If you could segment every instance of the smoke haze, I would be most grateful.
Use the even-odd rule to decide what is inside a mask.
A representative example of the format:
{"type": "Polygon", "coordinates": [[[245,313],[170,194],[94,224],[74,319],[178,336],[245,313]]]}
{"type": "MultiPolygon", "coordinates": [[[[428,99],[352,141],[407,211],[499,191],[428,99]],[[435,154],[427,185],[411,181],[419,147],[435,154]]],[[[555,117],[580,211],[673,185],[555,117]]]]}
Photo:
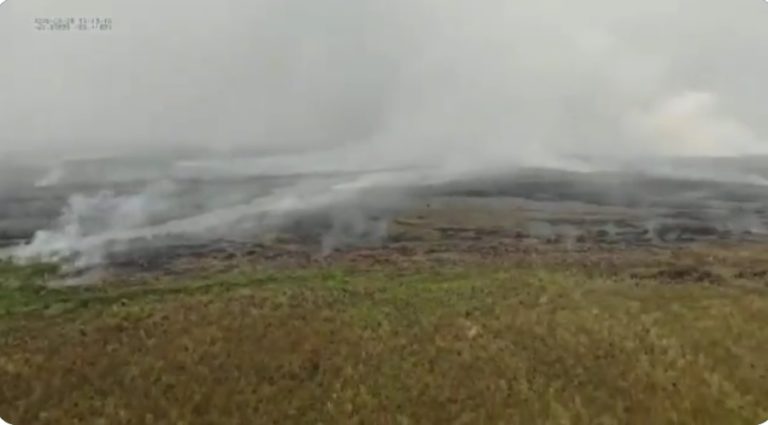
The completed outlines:
{"type": "MultiPolygon", "coordinates": [[[[680,156],[741,156],[768,153],[766,110],[768,61],[768,6],[763,1],[673,0],[628,1],[390,0],[277,0],[184,2],[180,1],[12,0],[0,7],[0,151],[4,159],[43,163],[45,168],[34,180],[42,188],[78,179],[92,182],[128,181],[153,175],[143,165],[138,171],[89,173],[61,162],[62,158],[124,157],[165,158],[153,171],[157,178],[131,195],[98,195],[92,199],[72,198],[55,231],[42,232],[24,252],[86,250],[105,241],[205,228],[274,210],[272,216],[346,202],[371,188],[406,188],[521,167],[546,167],[576,170],[612,170],[630,162],[648,172],[669,172],[662,158],[680,156]],[[243,190],[227,201],[210,196],[190,215],[162,185],[182,179],[310,175],[352,173],[344,177],[300,179],[262,193],[243,190]],[[112,17],[114,28],[108,32],[55,32],[34,30],[35,17],[112,17]],[[106,217],[98,227],[84,227],[75,211],[101,211],[106,217]]],[[[723,174],[723,178],[754,180],[755,176],[723,174]]]]}
{"type": "Polygon", "coordinates": [[[7,3],[0,14],[0,57],[4,58],[0,73],[0,150],[46,153],[54,151],[72,155],[183,147],[214,149],[288,149],[367,145],[395,161],[468,155],[541,160],[571,153],[624,153],[699,155],[737,153],[763,151],[765,86],[760,79],[768,72],[768,61],[760,55],[768,45],[768,8],[762,1],[654,0],[645,2],[585,1],[469,1],[277,0],[207,2],[147,1],[26,0],[7,3]],[[58,16],[112,17],[115,29],[106,33],[34,31],[33,19],[58,16]]]}

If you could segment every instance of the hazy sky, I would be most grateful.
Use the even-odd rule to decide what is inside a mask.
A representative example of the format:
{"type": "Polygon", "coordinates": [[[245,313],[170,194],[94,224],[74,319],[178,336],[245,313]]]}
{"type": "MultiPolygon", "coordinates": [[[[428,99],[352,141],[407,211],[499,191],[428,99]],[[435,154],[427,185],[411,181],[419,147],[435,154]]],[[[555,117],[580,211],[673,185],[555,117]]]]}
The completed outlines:
{"type": "Polygon", "coordinates": [[[323,149],[342,144],[371,153],[372,159],[424,157],[448,161],[480,163],[518,158],[542,160],[566,154],[739,154],[768,148],[768,3],[761,0],[517,0],[223,0],[199,1],[163,0],[9,0],[0,7],[0,153],[14,151],[66,154],[186,147],[310,147],[323,149]],[[111,17],[112,32],[64,32],[36,31],[33,19],[49,17],[111,17]]]}
{"type": "MultiPolygon", "coordinates": [[[[82,258],[99,258],[111,243],[170,233],[198,233],[244,221],[258,234],[295,212],[329,207],[392,184],[407,186],[489,170],[506,170],[514,165],[569,166],[573,155],[601,156],[609,160],[591,162],[595,168],[627,163],[644,170],[658,166],[655,155],[737,155],[768,152],[768,3],[762,0],[211,0],[7,0],[0,8],[0,165],[14,152],[46,159],[98,154],[153,153],[174,148],[207,148],[225,152],[233,148],[289,150],[277,159],[247,156],[173,164],[174,171],[270,175],[423,165],[442,165],[393,173],[353,174],[340,181],[309,178],[261,198],[232,189],[221,194],[239,196],[240,205],[211,196],[202,212],[191,210],[160,182],[150,182],[145,191],[123,197],[73,197],[52,232],[40,232],[26,249],[29,256],[79,253],[82,258]],[[112,18],[112,31],[37,31],[35,18],[112,18]],[[93,232],[82,226],[94,213],[112,227],[93,232]],[[155,226],[153,212],[166,208],[178,218],[155,226]]],[[[55,184],[66,173],[54,164],[43,184],[55,184]]]]}

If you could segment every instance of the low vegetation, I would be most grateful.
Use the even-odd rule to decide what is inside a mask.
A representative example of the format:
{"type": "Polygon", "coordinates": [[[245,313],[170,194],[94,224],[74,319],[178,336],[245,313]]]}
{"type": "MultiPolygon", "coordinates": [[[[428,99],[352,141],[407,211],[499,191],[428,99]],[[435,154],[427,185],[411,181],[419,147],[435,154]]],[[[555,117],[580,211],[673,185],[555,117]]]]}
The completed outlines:
{"type": "Polygon", "coordinates": [[[40,283],[56,269],[49,266],[16,266],[0,263],[0,416],[13,424],[157,424],[352,423],[419,424],[423,423],[604,424],[756,424],[768,418],[768,331],[768,289],[761,281],[740,279],[699,279],[701,273],[591,273],[583,267],[528,267],[508,264],[384,266],[364,269],[340,265],[289,270],[243,267],[206,276],[166,277],[138,284],[62,289],[48,289],[40,283]]]}

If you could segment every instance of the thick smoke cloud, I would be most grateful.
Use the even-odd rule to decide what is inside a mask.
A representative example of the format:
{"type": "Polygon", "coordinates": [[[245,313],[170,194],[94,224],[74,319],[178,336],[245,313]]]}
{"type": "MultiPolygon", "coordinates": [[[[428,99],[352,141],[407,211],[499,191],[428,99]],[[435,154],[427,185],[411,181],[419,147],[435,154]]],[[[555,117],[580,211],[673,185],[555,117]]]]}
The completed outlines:
{"type": "Polygon", "coordinates": [[[768,43],[768,7],[761,1],[722,2],[693,0],[630,2],[591,0],[584,2],[542,1],[372,0],[272,0],[211,2],[151,1],[29,0],[7,3],[0,14],[0,97],[0,151],[57,152],[73,155],[191,147],[222,150],[237,148],[262,149],[328,148],[337,145],[366,146],[396,162],[417,158],[451,160],[472,153],[470,160],[530,158],[533,162],[571,153],[720,154],[724,145],[737,144],[737,154],[763,150],[765,89],[762,80],[768,69],[768,61],[759,56],[768,43]],[[110,16],[115,26],[110,33],[42,32],[33,30],[33,18],[51,16],[110,16]],[[677,121],[683,128],[668,134],[664,124],[680,112],[663,106],[693,92],[705,97],[706,106],[689,106],[688,119],[677,121]],[[689,137],[707,139],[700,145],[689,137]]]}
{"type": "MultiPolygon", "coordinates": [[[[652,170],[663,156],[749,155],[768,151],[764,76],[768,74],[768,60],[760,55],[768,46],[768,5],[761,1],[677,0],[624,1],[392,0],[277,0],[189,2],[178,1],[10,0],[0,11],[0,156],[50,163],[52,169],[38,177],[42,187],[67,180],[58,161],[63,157],[158,155],[177,159],[161,174],[164,179],[345,172],[373,172],[321,185],[305,201],[313,208],[330,205],[381,185],[413,186],[428,181],[445,181],[483,171],[528,166],[609,169],[630,160],[652,170]],[[33,18],[57,16],[107,16],[115,23],[111,33],[34,31],[33,18]],[[393,174],[380,170],[409,170],[393,174]]],[[[79,240],[79,249],[126,237],[140,227],[142,235],[200,227],[200,222],[231,220],[273,208],[283,211],[305,208],[291,201],[304,183],[236,204],[212,201],[196,217],[158,224],[142,211],[138,222],[85,232],[71,215],[88,202],[73,198],[59,233],[44,233],[34,246],[59,246],[51,240],[79,240]]],[[[153,209],[164,203],[153,185],[146,190],[153,209]]],[[[100,202],[122,215],[123,209],[101,195],[100,202]]]]}

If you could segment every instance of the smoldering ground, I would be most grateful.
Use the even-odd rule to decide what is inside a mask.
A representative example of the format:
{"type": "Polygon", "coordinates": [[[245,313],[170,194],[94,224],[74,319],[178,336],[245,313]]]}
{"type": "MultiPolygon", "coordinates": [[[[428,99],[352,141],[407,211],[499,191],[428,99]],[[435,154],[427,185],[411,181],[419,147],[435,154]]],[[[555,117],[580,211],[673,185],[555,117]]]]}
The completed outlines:
{"type": "MultiPolygon", "coordinates": [[[[723,223],[736,217],[759,222],[764,176],[744,158],[739,163],[673,160],[669,157],[750,156],[766,152],[763,78],[768,62],[755,54],[768,44],[768,10],[762,2],[673,1],[627,2],[510,2],[334,0],[330,2],[284,1],[189,3],[112,2],[39,0],[7,3],[0,14],[1,55],[8,59],[0,69],[0,152],[15,168],[13,181],[3,184],[6,240],[23,240],[18,256],[97,262],[134,241],[171,235],[206,239],[228,234],[264,234],[289,225],[298,215],[345,211],[365,198],[358,217],[369,217],[377,230],[382,216],[411,203],[415,192],[478,182],[527,198],[641,205],[653,224],[661,202],[670,202],[682,193],[699,209],[723,223]],[[35,16],[76,13],[112,16],[114,31],[105,34],[41,33],[28,25],[35,16]],[[532,183],[514,172],[533,167],[592,173],[574,188],[545,176],[532,183]],[[659,195],[658,178],[690,183],[670,185],[679,192],[659,195]],[[740,207],[730,203],[734,193],[743,195],[740,207]],[[615,182],[616,171],[633,175],[615,182]]],[[[336,222],[330,229],[358,228],[336,222]]],[[[469,192],[490,192],[485,186],[469,192]]]]}
{"type": "MultiPolygon", "coordinates": [[[[650,175],[627,172],[580,172],[540,169],[523,169],[502,175],[497,171],[459,179],[421,171],[420,178],[405,170],[371,173],[196,178],[174,177],[171,169],[161,178],[92,184],[92,169],[83,182],[71,175],[69,182],[45,187],[31,182],[22,190],[6,193],[0,215],[0,231],[11,255],[20,260],[58,261],[79,269],[108,264],[117,267],[160,267],[179,258],[212,255],[273,255],[290,246],[314,256],[327,255],[340,248],[367,246],[393,246],[404,243],[432,243],[419,234],[418,226],[438,235],[437,241],[460,244],[480,238],[488,243],[526,239],[562,245],[566,250],[594,244],[627,246],[689,243],[705,241],[764,240],[766,236],[766,186],[748,181],[683,178],[676,174],[665,176],[662,171],[650,175]],[[398,231],[403,222],[410,230],[398,231]],[[415,228],[408,216],[416,216],[415,228]]],[[[761,177],[748,169],[756,162],[706,159],[698,167],[709,168],[714,161],[724,175],[761,177]]],[[[685,170],[684,164],[678,164],[677,170],[685,170]]],[[[688,172],[695,176],[695,166],[688,172]]]]}

